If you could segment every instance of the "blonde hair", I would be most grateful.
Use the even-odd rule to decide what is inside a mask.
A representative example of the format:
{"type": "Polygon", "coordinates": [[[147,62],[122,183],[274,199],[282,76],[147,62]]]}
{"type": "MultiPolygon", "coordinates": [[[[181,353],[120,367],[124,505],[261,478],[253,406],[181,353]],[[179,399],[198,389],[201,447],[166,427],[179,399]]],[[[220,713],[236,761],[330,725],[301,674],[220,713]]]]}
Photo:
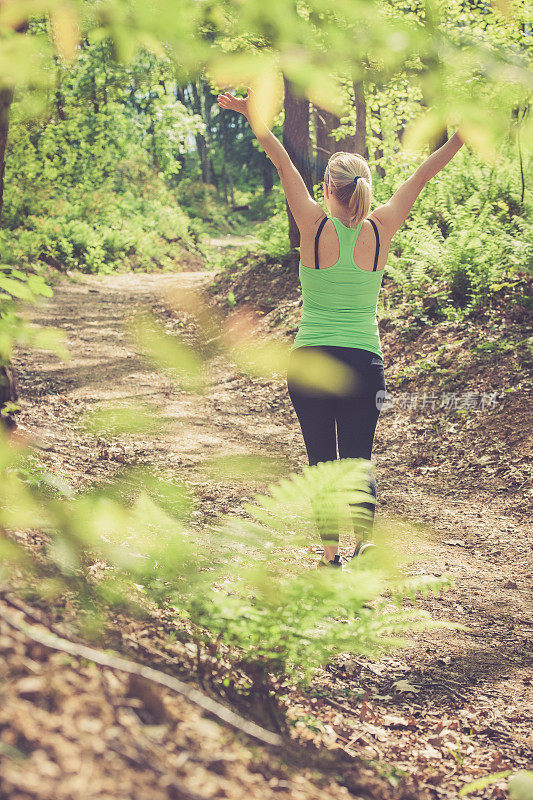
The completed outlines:
{"type": "Polygon", "coordinates": [[[326,167],[324,178],[330,192],[340,203],[349,209],[352,224],[355,226],[369,215],[372,196],[372,179],[370,170],[365,159],[357,154],[345,152],[336,152],[330,158],[326,167]],[[354,183],[356,177],[360,179],[354,183]]]}

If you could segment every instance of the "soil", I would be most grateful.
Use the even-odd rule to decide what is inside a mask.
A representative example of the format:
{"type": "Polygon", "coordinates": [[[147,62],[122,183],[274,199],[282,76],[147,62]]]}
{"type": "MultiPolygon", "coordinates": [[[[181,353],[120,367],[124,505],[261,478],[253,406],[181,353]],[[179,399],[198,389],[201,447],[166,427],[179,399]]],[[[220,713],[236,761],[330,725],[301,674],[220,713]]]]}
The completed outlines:
{"type": "MultiPolygon", "coordinates": [[[[339,657],[316,677],[307,693],[292,692],[289,712],[301,741],[312,741],[319,751],[335,746],[358,766],[336,766],[345,786],[301,768],[280,766],[272,754],[242,741],[163,692],[169,711],[161,723],[143,720],[144,700],[128,701],[127,680],[109,671],[39,651],[22,635],[2,624],[0,643],[8,656],[0,721],[4,794],[8,798],[133,797],[270,797],[284,792],[292,798],[367,796],[385,798],[455,797],[464,784],[492,773],[531,768],[533,752],[531,666],[532,587],[533,583],[530,474],[530,399],[524,370],[527,321],[519,307],[508,314],[502,297],[503,310],[470,324],[385,318],[381,330],[388,389],[398,399],[380,415],[373,456],[378,483],[377,525],[391,529],[408,554],[416,555],[416,574],[452,575],[456,586],[447,592],[420,602],[435,618],[461,623],[465,629],[413,633],[411,648],[378,660],[339,657]],[[458,396],[470,391],[478,396],[457,409],[441,404],[443,391],[458,396]],[[23,751],[23,761],[5,754],[10,745],[23,751]],[[83,791],[89,772],[97,776],[89,794],[83,791]],[[498,343],[511,341],[512,349],[498,350],[498,343]],[[493,351],[478,345],[495,342],[493,351]]],[[[306,463],[303,440],[282,379],[249,378],[217,346],[232,324],[243,324],[243,303],[255,333],[287,344],[298,323],[299,299],[294,277],[281,266],[216,275],[208,271],[161,274],[78,275],[57,284],[53,297],[28,312],[35,323],[65,330],[72,358],[65,363],[49,352],[18,349],[15,360],[22,402],[18,434],[34,437],[44,466],[79,490],[114,476],[124,464],[144,463],[188,482],[197,497],[193,524],[202,530],[226,512],[245,516],[244,504],[268,485],[270,464],[290,473],[306,463]],[[220,318],[201,346],[211,352],[209,388],[202,396],[185,391],[143,357],[123,324],[137,311],[155,310],[167,331],[197,341],[198,331],[192,311],[175,310],[175,293],[185,287],[202,289],[220,318]],[[80,412],[133,398],[152,405],[168,419],[164,434],[102,439],[79,429],[80,412]],[[222,455],[262,455],[266,470],[253,481],[218,476],[204,468],[222,455]],[[238,304],[233,309],[225,299],[231,289],[238,304]]],[[[184,669],[179,657],[172,653],[156,612],[151,622],[116,618],[113,646],[148,664],[184,669]]],[[[484,798],[508,797],[505,778],[475,794],[484,798]]],[[[61,608],[43,610],[47,625],[61,619],[61,608]]],[[[342,543],[345,554],[354,546],[349,538],[342,543]]]]}

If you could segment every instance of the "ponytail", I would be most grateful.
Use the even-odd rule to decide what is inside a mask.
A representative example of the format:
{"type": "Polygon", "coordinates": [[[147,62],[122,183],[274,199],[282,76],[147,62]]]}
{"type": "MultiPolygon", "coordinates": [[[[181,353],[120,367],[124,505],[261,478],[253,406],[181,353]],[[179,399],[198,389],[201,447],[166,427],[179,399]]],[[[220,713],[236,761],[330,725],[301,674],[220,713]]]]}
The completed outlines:
{"type": "Polygon", "coordinates": [[[369,215],[372,195],[371,187],[367,181],[362,179],[357,181],[350,198],[348,205],[352,222],[355,226],[369,215]]]}
{"type": "Polygon", "coordinates": [[[372,196],[372,180],[370,170],[366,161],[360,155],[344,152],[339,152],[332,155],[326,168],[325,179],[328,184],[330,191],[340,203],[348,208],[352,225],[356,226],[369,215],[372,196]]]}

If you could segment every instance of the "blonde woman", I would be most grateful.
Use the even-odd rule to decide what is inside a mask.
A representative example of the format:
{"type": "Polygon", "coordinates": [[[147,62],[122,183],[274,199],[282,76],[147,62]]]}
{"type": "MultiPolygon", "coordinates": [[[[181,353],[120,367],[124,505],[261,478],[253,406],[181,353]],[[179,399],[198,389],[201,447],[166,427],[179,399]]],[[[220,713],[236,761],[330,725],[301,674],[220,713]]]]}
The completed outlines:
{"type": "MultiPolygon", "coordinates": [[[[349,458],[370,460],[376,427],[386,386],[376,311],[378,298],[392,238],[404,222],[423,188],[453,157],[464,143],[458,132],[424,161],[396,191],[388,202],[370,213],[372,197],[372,176],[367,162],[359,154],[340,152],[332,155],[326,167],[323,184],[324,200],[329,216],[310,195],[301,176],[283,146],[266,126],[254,104],[253,94],[249,88],[247,98],[238,98],[229,93],[218,95],[219,107],[242,113],[277,170],[290,208],[300,231],[300,255],[299,274],[303,296],[302,319],[291,349],[287,378],[288,392],[300,424],[310,465],[338,459],[349,458]],[[341,393],[304,387],[297,379],[307,352],[320,352],[340,361],[352,374],[351,389],[341,393]]],[[[377,494],[373,469],[369,465],[369,488],[374,501],[351,507],[354,531],[359,540],[353,556],[360,555],[372,545],[370,541],[377,494]]],[[[325,547],[319,566],[341,567],[337,536],[319,530],[325,547]]]]}

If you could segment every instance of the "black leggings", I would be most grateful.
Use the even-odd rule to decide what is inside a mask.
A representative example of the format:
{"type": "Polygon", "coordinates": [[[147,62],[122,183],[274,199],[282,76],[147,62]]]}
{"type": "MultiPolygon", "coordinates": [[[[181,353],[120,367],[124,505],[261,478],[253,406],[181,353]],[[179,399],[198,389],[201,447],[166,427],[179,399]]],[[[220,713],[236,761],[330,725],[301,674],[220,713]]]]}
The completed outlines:
{"type": "MultiPolygon", "coordinates": [[[[298,347],[291,351],[287,374],[288,392],[300,424],[307,452],[309,465],[313,466],[320,462],[337,460],[337,444],[339,458],[362,458],[370,461],[375,431],[386,387],[382,357],[365,349],[327,345],[298,347]],[[298,367],[298,360],[306,357],[305,351],[320,351],[339,360],[350,368],[354,381],[353,385],[341,394],[303,386],[296,381],[296,370],[301,371],[302,367],[298,367]]],[[[375,503],[361,503],[350,508],[356,535],[369,538],[372,532],[375,503]],[[359,512],[359,508],[366,508],[371,514],[371,521],[359,512]]],[[[375,477],[372,469],[369,473],[369,488],[375,500],[378,496],[375,477]]]]}

